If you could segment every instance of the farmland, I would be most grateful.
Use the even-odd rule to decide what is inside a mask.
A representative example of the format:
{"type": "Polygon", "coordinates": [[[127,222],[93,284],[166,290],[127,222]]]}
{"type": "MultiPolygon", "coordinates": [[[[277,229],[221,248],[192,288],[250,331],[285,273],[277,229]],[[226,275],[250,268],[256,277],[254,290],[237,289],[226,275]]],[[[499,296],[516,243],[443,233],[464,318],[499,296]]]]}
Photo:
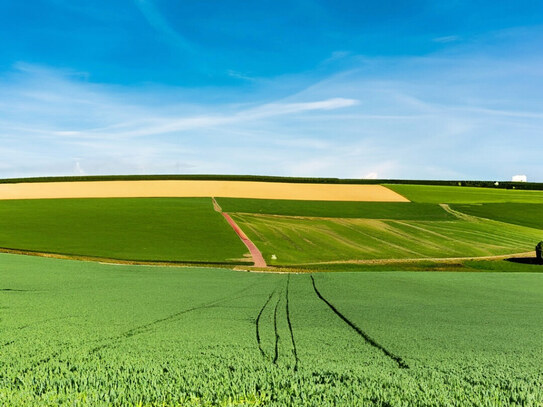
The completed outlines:
{"type": "Polygon", "coordinates": [[[519,253],[533,250],[534,243],[542,239],[542,232],[535,229],[488,220],[417,221],[332,218],[328,219],[314,218],[298,218],[268,215],[236,214],[232,216],[262,252],[269,264],[297,264],[352,260],[387,259],[471,257],[480,257],[512,253],[519,253]],[[276,255],[277,260],[272,260],[271,255],[276,255]]]}
{"type": "Polygon", "coordinates": [[[519,190],[511,190],[488,188],[462,187],[452,186],[413,185],[387,184],[386,186],[391,189],[404,196],[413,202],[440,203],[504,203],[508,202],[527,203],[543,203],[543,191],[519,190]]]}
{"type": "Polygon", "coordinates": [[[411,220],[450,220],[455,218],[437,204],[427,203],[393,202],[362,202],[314,201],[279,200],[219,198],[217,200],[225,212],[267,214],[291,216],[316,217],[345,218],[386,219],[411,220]]]}
{"type": "Polygon", "coordinates": [[[487,203],[489,204],[466,205],[452,205],[453,209],[474,216],[497,220],[503,222],[515,224],[539,229],[543,229],[543,204],[517,203],[487,203]]]}
{"type": "Polygon", "coordinates": [[[411,202],[373,202],[220,198],[175,198],[144,198],[0,200],[0,247],[59,254],[87,260],[114,261],[107,263],[0,254],[0,406],[28,406],[233,406],[237,405],[304,406],[365,405],[399,406],[418,405],[535,406],[543,404],[543,280],[540,266],[525,258],[496,262],[482,258],[530,251],[543,236],[537,191],[472,190],[464,187],[402,185],[411,202]],[[301,273],[251,273],[212,266],[248,269],[247,249],[220,212],[228,213],[261,251],[274,271],[296,270],[301,273]],[[119,264],[123,262],[202,263],[207,268],[119,264]]]}
{"type": "Polygon", "coordinates": [[[112,198],[108,199],[65,199],[0,201],[0,247],[85,256],[132,260],[147,260],[234,263],[243,262],[246,249],[220,214],[216,213],[209,198],[112,198]]]}
{"type": "Polygon", "coordinates": [[[2,254],[0,258],[0,404],[7,406],[55,406],[60,404],[88,406],[275,405],[503,405],[507,404],[540,405],[543,401],[543,352],[539,343],[543,332],[543,281],[539,273],[318,273],[311,275],[255,274],[225,270],[108,265],[2,254]]]}

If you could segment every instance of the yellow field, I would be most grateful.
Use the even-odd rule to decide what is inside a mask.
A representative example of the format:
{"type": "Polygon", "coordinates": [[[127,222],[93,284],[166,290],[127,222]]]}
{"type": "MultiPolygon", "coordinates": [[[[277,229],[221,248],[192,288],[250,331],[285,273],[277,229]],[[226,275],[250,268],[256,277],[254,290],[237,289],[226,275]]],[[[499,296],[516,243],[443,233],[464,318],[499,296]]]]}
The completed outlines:
{"type": "Polygon", "coordinates": [[[406,198],[387,188],[379,185],[315,184],[306,184],[242,181],[215,181],[171,180],[159,181],[100,181],[0,184],[0,200],[17,199],[87,198],[142,197],[217,197],[269,199],[316,200],[331,201],[368,201],[391,202],[409,202],[406,198]]]}

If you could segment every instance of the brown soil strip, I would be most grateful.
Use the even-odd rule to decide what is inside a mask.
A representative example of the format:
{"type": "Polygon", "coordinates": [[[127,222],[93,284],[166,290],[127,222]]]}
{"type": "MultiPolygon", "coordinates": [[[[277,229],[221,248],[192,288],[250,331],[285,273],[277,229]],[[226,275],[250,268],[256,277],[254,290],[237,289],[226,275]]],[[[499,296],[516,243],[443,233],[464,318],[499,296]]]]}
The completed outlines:
{"type": "Polygon", "coordinates": [[[212,201],[213,205],[215,211],[221,213],[222,211],[222,209],[218,202],[216,201],[215,197],[212,197],[212,201]]]}
{"type": "Polygon", "coordinates": [[[230,216],[230,215],[222,211],[222,214],[230,225],[234,230],[248,249],[253,259],[255,267],[268,267],[261,253],[256,246],[245,234],[241,229],[230,216]]]}
{"type": "Polygon", "coordinates": [[[381,185],[355,184],[324,184],[239,181],[222,181],[168,180],[156,181],[98,181],[27,183],[0,184],[0,200],[15,199],[89,198],[151,197],[216,197],[273,199],[344,201],[403,202],[409,202],[406,198],[391,190],[381,185]]]}

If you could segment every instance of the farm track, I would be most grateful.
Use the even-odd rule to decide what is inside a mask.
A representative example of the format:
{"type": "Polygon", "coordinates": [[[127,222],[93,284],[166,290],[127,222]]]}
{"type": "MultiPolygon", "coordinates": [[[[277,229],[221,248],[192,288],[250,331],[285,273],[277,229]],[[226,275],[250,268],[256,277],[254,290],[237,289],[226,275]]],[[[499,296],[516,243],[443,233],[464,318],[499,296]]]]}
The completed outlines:
{"type": "Polygon", "coordinates": [[[247,236],[237,224],[231,217],[228,213],[220,212],[235,232],[245,245],[249,251],[255,267],[267,267],[266,261],[264,259],[261,252],[257,247],[247,236]]]}
{"type": "Polygon", "coordinates": [[[277,326],[277,312],[281,299],[281,295],[280,295],[276,303],[274,311],[274,331],[275,341],[274,354],[273,363],[276,364],[279,356],[278,354],[279,348],[279,343],[280,337],[277,326]]]}
{"type": "Polygon", "coordinates": [[[368,334],[358,327],[338,310],[334,305],[324,298],[317,288],[314,277],[311,274],[310,278],[311,277],[313,288],[318,298],[322,301],[342,320],[349,326],[370,345],[374,347],[384,353],[384,355],[393,360],[397,364],[399,368],[405,369],[409,368],[408,364],[400,357],[394,354],[388,350],[382,345],[377,342],[372,338],[368,334]]]}
{"type": "Polygon", "coordinates": [[[158,319],[146,324],[141,325],[123,332],[122,334],[104,339],[109,342],[91,349],[90,353],[93,354],[103,349],[113,346],[122,340],[152,331],[153,327],[159,324],[174,321],[180,317],[188,313],[199,310],[212,308],[221,303],[235,299],[243,298],[245,296],[239,294],[246,292],[251,287],[255,285],[250,283],[250,285],[238,291],[231,296],[209,302],[198,306],[189,308],[170,315],[166,317],[158,319]]]}
{"type": "Polygon", "coordinates": [[[286,294],[286,314],[289,331],[293,349],[293,353],[295,360],[294,371],[297,371],[298,369],[299,358],[298,357],[295,339],[294,340],[294,335],[290,316],[289,299],[290,274],[287,279],[286,294]]]}
{"type": "MultiPolygon", "coordinates": [[[[107,341],[104,344],[91,348],[89,352],[89,357],[104,349],[113,347],[123,340],[142,334],[146,333],[151,331],[153,327],[159,324],[167,322],[174,321],[185,314],[198,310],[212,308],[218,304],[231,300],[246,297],[240,294],[246,291],[256,284],[252,283],[243,289],[238,291],[231,296],[208,302],[204,304],[177,312],[166,317],[158,319],[149,323],[141,325],[126,331],[118,335],[96,340],[82,341],[78,346],[90,344],[94,342],[100,342],[107,341]]],[[[59,350],[44,358],[42,358],[21,370],[21,373],[24,374],[59,357],[63,351],[59,350]]],[[[62,343],[61,349],[72,345],[69,343],[62,343]]]]}
{"type": "Polygon", "coordinates": [[[294,371],[298,371],[299,360],[292,325],[290,313],[289,292],[290,276],[288,276],[285,287],[282,289],[276,288],[271,292],[266,301],[260,309],[255,321],[256,340],[262,357],[271,361],[274,365],[278,365],[280,359],[284,357],[288,359],[289,355],[284,355],[280,348],[281,341],[282,337],[280,332],[279,325],[281,320],[282,304],[284,301],[285,319],[288,329],[288,338],[290,338],[292,348],[289,353],[294,359],[294,363],[293,367],[294,371]],[[273,325],[273,349],[272,354],[268,355],[264,349],[262,342],[263,339],[261,333],[262,317],[272,302],[272,298],[277,297],[273,310],[273,314],[270,318],[273,325]]]}
{"type": "Polygon", "coordinates": [[[302,266],[321,265],[328,264],[366,264],[370,265],[375,264],[388,264],[413,263],[429,261],[447,263],[468,260],[501,260],[510,258],[529,257],[534,257],[534,251],[530,251],[528,252],[516,253],[500,255],[465,257],[444,257],[440,258],[436,257],[409,258],[389,259],[374,259],[360,260],[356,259],[319,262],[309,263],[302,263],[294,265],[299,267],[302,266]]]}
{"type": "Polygon", "coordinates": [[[260,352],[264,358],[266,356],[265,352],[262,347],[260,332],[260,320],[263,313],[267,306],[271,300],[277,289],[274,289],[270,294],[268,298],[260,310],[255,321],[256,334],[256,338],[257,342],[260,352]]]}

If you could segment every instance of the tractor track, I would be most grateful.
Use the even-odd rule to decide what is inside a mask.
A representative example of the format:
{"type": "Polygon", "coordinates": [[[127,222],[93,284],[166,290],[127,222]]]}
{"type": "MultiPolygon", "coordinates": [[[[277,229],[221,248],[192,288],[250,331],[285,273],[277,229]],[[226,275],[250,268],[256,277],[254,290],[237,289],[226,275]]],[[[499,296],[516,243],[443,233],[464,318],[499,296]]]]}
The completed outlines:
{"type": "Polygon", "coordinates": [[[289,358],[291,354],[294,358],[294,371],[298,370],[299,361],[290,313],[289,292],[290,277],[288,276],[285,287],[281,288],[276,287],[269,295],[265,302],[260,309],[255,321],[256,338],[260,353],[266,359],[270,361],[275,365],[278,365],[279,359],[284,357],[289,358]],[[272,302],[276,302],[273,308],[273,351],[268,355],[263,346],[261,333],[262,317],[266,309],[270,309],[272,302]],[[280,352],[280,343],[282,338],[279,327],[281,321],[284,303],[286,325],[288,325],[289,337],[292,344],[292,351],[283,356],[283,351],[280,352]],[[273,297],[277,297],[276,301],[273,297]]]}
{"type": "Polygon", "coordinates": [[[279,297],[276,303],[274,311],[274,334],[275,338],[274,353],[273,363],[276,364],[279,356],[278,351],[280,336],[278,332],[277,325],[277,312],[281,299],[281,295],[279,295],[279,297]]]}
{"type": "Polygon", "coordinates": [[[265,309],[271,300],[273,296],[277,290],[277,288],[275,288],[270,294],[267,299],[263,306],[261,308],[259,312],[255,321],[256,334],[256,338],[257,342],[260,352],[264,358],[266,356],[265,352],[263,349],[261,341],[260,330],[260,319],[265,309]]]}
{"type": "Polygon", "coordinates": [[[223,302],[245,297],[242,294],[255,284],[252,284],[235,293],[231,296],[209,302],[204,304],[179,311],[166,317],[155,320],[146,324],[144,324],[128,330],[118,335],[104,339],[109,342],[102,345],[92,348],[89,353],[93,354],[103,349],[113,346],[123,340],[142,334],[146,333],[151,331],[153,327],[159,324],[167,322],[174,321],[185,314],[199,310],[212,308],[223,302]]]}
{"type": "Polygon", "coordinates": [[[298,369],[299,358],[298,357],[295,339],[294,340],[294,335],[290,316],[289,299],[289,291],[290,279],[290,275],[289,275],[287,280],[286,291],[286,315],[293,349],[293,353],[295,360],[294,371],[297,371],[298,369]]]}
{"type": "Polygon", "coordinates": [[[315,292],[318,298],[322,301],[342,320],[350,327],[370,345],[381,351],[383,354],[392,360],[397,364],[399,368],[405,369],[409,368],[408,364],[400,357],[391,352],[372,338],[365,332],[357,326],[345,316],[331,303],[325,298],[322,295],[317,288],[314,277],[311,275],[312,284],[315,292]]]}

